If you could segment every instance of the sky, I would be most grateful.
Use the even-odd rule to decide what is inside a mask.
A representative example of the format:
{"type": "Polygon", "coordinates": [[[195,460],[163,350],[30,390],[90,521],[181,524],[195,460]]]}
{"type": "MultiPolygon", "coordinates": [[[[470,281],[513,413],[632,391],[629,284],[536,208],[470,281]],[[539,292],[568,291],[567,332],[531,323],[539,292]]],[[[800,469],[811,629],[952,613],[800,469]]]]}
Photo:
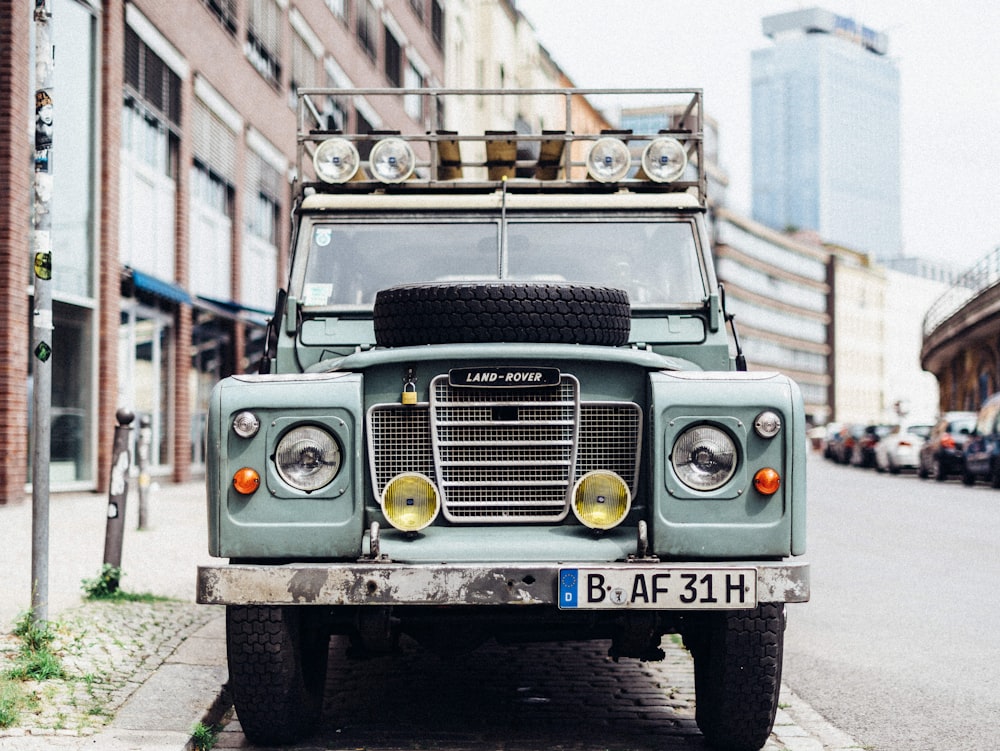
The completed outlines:
{"type": "Polygon", "coordinates": [[[703,89],[706,115],[719,121],[721,166],[729,173],[728,205],[750,216],[750,64],[752,51],[773,44],[761,31],[762,17],[816,5],[888,35],[889,53],[901,72],[901,176],[903,255],[946,261],[961,270],[973,265],[1000,245],[1000,43],[996,38],[1000,23],[1000,4],[994,0],[904,0],[801,2],[794,0],[635,0],[617,3],[606,0],[516,0],[516,5],[534,27],[540,43],[578,88],[670,87],[703,89]]]}

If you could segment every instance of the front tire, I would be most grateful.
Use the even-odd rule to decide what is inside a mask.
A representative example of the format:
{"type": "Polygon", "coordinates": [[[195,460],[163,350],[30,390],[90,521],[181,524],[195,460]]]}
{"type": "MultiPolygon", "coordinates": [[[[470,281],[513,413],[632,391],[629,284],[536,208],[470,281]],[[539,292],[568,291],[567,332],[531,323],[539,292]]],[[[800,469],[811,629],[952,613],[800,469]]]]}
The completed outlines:
{"type": "Polygon", "coordinates": [[[329,643],[329,637],[315,613],[304,607],[228,606],[226,612],[227,648],[230,682],[236,712],[244,732],[251,743],[263,745],[279,745],[297,741],[313,730],[321,713],[329,643]]]}
{"type": "Polygon", "coordinates": [[[785,623],[784,604],[768,603],[751,610],[734,611],[707,615],[697,620],[685,637],[695,661],[696,721],[709,746],[720,751],[756,751],[765,745],[772,730],[778,705],[781,677],[785,623]]]}

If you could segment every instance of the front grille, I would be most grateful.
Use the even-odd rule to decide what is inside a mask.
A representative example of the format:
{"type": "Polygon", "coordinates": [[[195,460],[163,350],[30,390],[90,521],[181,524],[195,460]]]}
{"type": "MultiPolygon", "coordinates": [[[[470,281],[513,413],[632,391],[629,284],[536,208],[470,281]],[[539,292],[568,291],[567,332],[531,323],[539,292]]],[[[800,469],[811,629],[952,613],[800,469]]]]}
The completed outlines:
{"type": "Polygon", "coordinates": [[[373,483],[379,496],[387,483],[399,472],[414,471],[429,475],[440,488],[444,517],[456,523],[554,522],[566,518],[574,482],[585,473],[597,469],[612,469],[636,491],[642,411],[631,402],[580,402],[578,380],[565,374],[557,387],[533,389],[458,389],[451,386],[446,375],[431,381],[431,403],[405,407],[397,404],[373,406],[368,413],[369,458],[373,483]]]}

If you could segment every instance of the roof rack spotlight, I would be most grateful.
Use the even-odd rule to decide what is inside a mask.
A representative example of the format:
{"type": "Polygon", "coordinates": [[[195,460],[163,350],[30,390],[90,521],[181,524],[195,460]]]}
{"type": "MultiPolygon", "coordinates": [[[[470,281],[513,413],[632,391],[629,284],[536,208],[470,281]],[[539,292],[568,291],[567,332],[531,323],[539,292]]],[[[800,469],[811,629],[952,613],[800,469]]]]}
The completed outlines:
{"type": "Polygon", "coordinates": [[[324,141],[318,146],[313,156],[313,162],[316,174],[322,181],[332,184],[345,183],[353,179],[359,170],[360,162],[359,154],[355,146],[345,138],[333,138],[324,141]]]}
{"type": "Polygon", "coordinates": [[[400,183],[408,179],[413,173],[415,166],[415,154],[407,142],[400,138],[391,137],[378,141],[371,150],[369,161],[369,166],[373,176],[383,183],[400,183]]]}
{"type": "Polygon", "coordinates": [[[659,183],[673,182],[682,176],[687,166],[687,154],[681,142],[674,138],[668,137],[660,137],[650,142],[644,150],[641,158],[642,172],[640,176],[659,183]]]}
{"type": "Polygon", "coordinates": [[[613,137],[604,137],[597,140],[591,148],[586,161],[588,173],[592,179],[606,183],[617,182],[626,177],[631,166],[631,158],[629,150],[624,141],[613,137]]]}

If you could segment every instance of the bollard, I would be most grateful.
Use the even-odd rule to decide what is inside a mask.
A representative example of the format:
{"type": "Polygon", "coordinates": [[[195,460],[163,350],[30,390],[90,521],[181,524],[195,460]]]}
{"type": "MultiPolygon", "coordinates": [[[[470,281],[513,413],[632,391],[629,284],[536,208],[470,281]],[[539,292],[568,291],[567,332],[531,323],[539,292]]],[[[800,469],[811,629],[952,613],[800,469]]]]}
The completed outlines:
{"type": "Polygon", "coordinates": [[[151,421],[149,415],[144,415],[140,418],[136,454],[136,461],[138,472],[138,493],[139,505],[137,530],[144,530],[148,528],[148,496],[151,479],[148,471],[149,455],[152,438],[151,421]]]}
{"type": "Polygon", "coordinates": [[[121,562],[124,520],[128,487],[128,475],[130,466],[129,443],[129,435],[134,414],[127,409],[121,408],[115,413],[118,423],[115,430],[109,488],[109,502],[107,512],[107,520],[104,555],[104,564],[120,570],[121,562]]]}

